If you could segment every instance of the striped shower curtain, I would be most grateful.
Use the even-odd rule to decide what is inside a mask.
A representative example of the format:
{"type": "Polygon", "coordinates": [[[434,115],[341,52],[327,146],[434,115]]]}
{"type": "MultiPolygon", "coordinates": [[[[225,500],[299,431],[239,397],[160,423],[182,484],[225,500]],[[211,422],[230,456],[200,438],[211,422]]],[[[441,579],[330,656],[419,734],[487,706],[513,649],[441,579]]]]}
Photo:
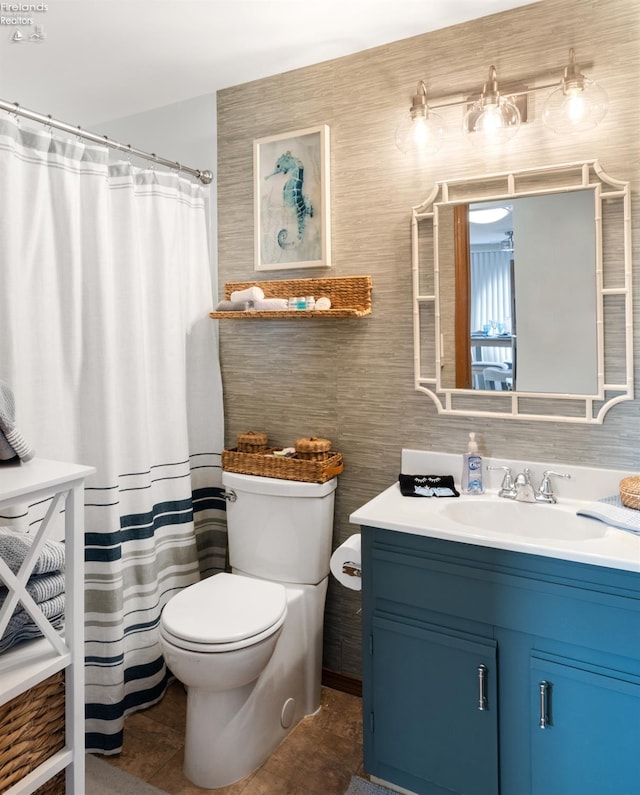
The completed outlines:
{"type": "MultiPolygon", "coordinates": [[[[507,332],[515,332],[512,311],[511,263],[513,252],[505,250],[472,251],[470,259],[471,265],[471,296],[470,319],[472,331],[481,331],[484,325],[493,323],[503,323],[507,332]]],[[[505,358],[505,349],[484,346],[482,350],[481,359],[485,362],[503,362],[505,358]]],[[[506,355],[506,360],[511,361],[511,350],[506,355]]]]}
{"type": "MultiPolygon", "coordinates": [[[[226,536],[220,474],[220,454],[223,444],[222,394],[215,326],[208,316],[212,300],[207,229],[207,189],[177,175],[135,168],[129,162],[109,165],[107,149],[43,129],[26,129],[10,116],[0,119],[0,378],[14,388],[18,428],[42,457],[93,465],[98,470],[88,481],[85,495],[86,723],[87,749],[112,754],[121,749],[124,715],[160,699],[166,687],[168,674],[157,643],[159,617],[164,604],[177,590],[225,566],[226,536]]],[[[26,525],[37,525],[43,506],[25,506],[26,525]]]]}

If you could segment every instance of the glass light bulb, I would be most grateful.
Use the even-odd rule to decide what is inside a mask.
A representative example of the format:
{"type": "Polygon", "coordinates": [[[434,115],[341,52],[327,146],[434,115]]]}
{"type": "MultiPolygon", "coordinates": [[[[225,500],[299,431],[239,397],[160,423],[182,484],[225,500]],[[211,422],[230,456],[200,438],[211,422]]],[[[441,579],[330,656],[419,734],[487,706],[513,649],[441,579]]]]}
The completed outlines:
{"type": "Polygon", "coordinates": [[[574,82],[568,85],[564,81],[548,97],[543,110],[543,120],[545,124],[557,133],[561,134],[587,131],[596,127],[606,114],[608,107],[608,98],[606,92],[594,82],[585,77],[578,82],[574,82]]]}
{"type": "Polygon", "coordinates": [[[487,102],[480,100],[473,105],[466,113],[463,120],[463,132],[469,141],[475,145],[493,145],[502,144],[511,139],[517,132],[520,126],[520,113],[516,105],[504,97],[500,97],[498,102],[487,102]]]}
{"type": "Polygon", "coordinates": [[[395,142],[398,149],[405,154],[413,152],[425,155],[435,154],[442,146],[446,131],[443,119],[440,115],[432,111],[425,113],[408,113],[398,126],[395,133],[395,142]]]}

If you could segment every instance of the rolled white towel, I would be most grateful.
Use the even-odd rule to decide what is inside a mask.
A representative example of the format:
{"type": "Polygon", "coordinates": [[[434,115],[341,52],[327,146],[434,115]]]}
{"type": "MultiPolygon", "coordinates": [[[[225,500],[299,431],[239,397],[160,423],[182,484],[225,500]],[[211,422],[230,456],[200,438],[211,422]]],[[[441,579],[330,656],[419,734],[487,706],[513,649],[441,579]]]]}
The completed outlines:
{"type": "Polygon", "coordinates": [[[288,310],[288,299],[272,298],[264,298],[264,299],[254,301],[254,309],[258,311],[265,311],[288,310]]]}
{"type": "Polygon", "coordinates": [[[249,301],[256,301],[264,299],[264,291],[259,287],[255,285],[242,290],[232,292],[230,296],[231,303],[243,303],[249,301]]]}

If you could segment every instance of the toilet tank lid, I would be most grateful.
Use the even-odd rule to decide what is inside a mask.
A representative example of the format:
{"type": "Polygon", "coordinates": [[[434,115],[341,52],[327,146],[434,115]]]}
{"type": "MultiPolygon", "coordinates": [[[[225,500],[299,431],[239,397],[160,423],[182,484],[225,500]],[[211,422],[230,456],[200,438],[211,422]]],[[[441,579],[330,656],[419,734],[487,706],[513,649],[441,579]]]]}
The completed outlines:
{"type": "Polygon", "coordinates": [[[323,483],[317,483],[287,480],[222,471],[222,484],[228,487],[240,491],[278,496],[307,497],[323,497],[335,491],[337,484],[337,478],[333,478],[323,483]]]}

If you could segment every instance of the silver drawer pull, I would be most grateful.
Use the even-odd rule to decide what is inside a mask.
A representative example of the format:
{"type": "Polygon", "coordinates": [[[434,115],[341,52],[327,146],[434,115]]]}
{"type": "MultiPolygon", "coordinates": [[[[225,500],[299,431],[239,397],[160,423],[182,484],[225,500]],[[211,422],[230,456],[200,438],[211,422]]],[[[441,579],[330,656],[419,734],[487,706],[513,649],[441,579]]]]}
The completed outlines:
{"type": "Polygon", "coordinates": [[[542,680],[539,685],[540,709],[540,713],[539,728],[543,729],[547,728],[550,724],[548,709],[548,697],[550,685],[546,680],[542,680]]]}
{"type": "Polygon", "coordinates": [[[488,709],[486,693],[486,680],[487,666],[482,664],[477,667],[478,679],[479,695],[477,707],[478,711],[484,711],[488,709]]]}

